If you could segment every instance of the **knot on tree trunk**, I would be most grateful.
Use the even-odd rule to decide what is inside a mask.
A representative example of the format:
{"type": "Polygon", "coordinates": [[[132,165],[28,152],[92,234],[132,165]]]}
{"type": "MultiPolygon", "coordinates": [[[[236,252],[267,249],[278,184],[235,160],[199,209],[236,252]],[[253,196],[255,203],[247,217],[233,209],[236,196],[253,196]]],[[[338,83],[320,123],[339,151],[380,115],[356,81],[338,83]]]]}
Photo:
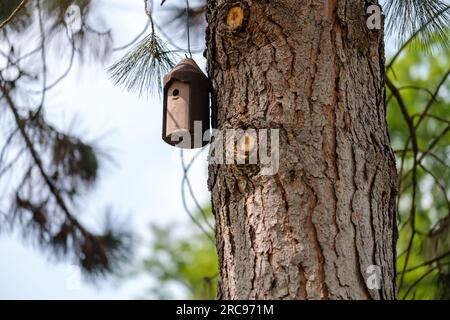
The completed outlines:
{"type": "Polygon", "coordinates": [[[250,12],[248,3],[243,1],[237,1],[239,2],[228,3],[224,4],[220,11],[222,18],[221,20],[224,24],[224,31],[233,32],[241,32],[245,30],[248,22],[250,12]]]}

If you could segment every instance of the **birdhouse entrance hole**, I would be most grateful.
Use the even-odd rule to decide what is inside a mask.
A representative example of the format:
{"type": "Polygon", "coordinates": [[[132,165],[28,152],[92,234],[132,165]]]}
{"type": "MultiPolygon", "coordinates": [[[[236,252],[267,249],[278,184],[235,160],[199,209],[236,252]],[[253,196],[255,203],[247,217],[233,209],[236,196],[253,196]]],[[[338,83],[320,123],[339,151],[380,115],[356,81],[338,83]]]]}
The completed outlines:
{"type": "Polygon", "coordinates": [[[189,118],[190,88],[189,84],[178,81],[174,81],[170,86],[168,90],[167,119],[166,117],[166,130],[168,137],[173,135],[185,131],[189,131],[189,118]]]}

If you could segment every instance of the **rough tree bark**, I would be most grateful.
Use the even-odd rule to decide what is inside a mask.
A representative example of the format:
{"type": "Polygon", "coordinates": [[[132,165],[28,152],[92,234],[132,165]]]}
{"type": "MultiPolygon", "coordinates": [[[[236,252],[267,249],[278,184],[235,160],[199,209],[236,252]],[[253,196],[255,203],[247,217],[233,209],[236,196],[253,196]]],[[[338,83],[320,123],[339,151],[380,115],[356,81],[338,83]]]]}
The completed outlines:
{"type": "Polygon", "coordinates": [[[370,31],[367,27],[367,7],[375,1],[345,0],[245,0],[239,1],[209,0],[207,16],[208,71],[213,83],[213,121],[218,129],[231,128],[280,128],[280,168],[277,175],[261,176],[257,167],[248,165],[210,165],[209,182],[216,221],[217,248],[220,266],[218,297],[224,299],[395,299],[396,224],[395,219],[396,167],[387,132],[384,81],[384,53],[383,30],[370,31]],[[382,271],[381,288],[373,291],[366,286],[369,265],[378,265],[382,271]],[[245,15],[240,21],[239,10],[229,11],[237,7],[243,8],[245,15]]]}

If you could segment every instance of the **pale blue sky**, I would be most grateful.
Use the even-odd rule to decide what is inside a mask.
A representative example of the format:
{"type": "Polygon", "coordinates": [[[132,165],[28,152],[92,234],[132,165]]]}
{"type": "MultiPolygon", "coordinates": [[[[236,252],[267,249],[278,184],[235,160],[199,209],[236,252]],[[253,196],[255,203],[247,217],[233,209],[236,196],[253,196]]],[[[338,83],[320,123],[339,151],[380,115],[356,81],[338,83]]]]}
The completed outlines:
{"type": "MultiPolygon", "coordinates": [[[[104,66],[75,66],[69,77],[49,94],[47,102],[47,113],[54,123],[62,128],[68,128],[74,116],[78,121],[74,131],[95,140],[100,137],[98,144],[111,153],[115,163],[107,163],[101,173],[102,177],[95,190],[89,194],[85,201],[83,220],[90,224],[98,220],[98,216],[91,216],[110,204],[122,221],[127,221],[142,238],[150,240],[149,223],[173,223],[186,224],[189,220],[183,209],[179,190],[182,174],[178,151],[163,142],[161,138],[162,104],[159,98],[143,99],[113,86],[104,69],[125,52],[113,56],[104,66]]],[[[113,279],[105,280],[97,287],[84,283],[79,290],[70,290],[67,285],[70,274],[67,263],[56,263],[46,255],[15,235],[0,233],[0,299],[13,298],[51,299],[55,298],[66,299],[125,299],[141,297],[152,281],[147,276],[128,281],[120,285],[113,279]]],[[[108,22],[113,27],[116,44],[120,45],[128,42],[141,31],[146,22],[142,1],[96,0],[103,5],[107,4],[110,8],[103,10],[108,22]]],[[[200,159],[192,169],[190,176],[195,191],[202,204],[207,202],[209,197],[206,184],[207,179],[206,162],[200,159]]],[[[64,71],[67,61],[52,58],[50,65],[52,75],[57,75],[64,71]]],[[[196,58],[200,65],[205,64],[200,56],[196,58]]],[[[145,252],[145,248],[141,248],[141,252],[145,252]]]]}

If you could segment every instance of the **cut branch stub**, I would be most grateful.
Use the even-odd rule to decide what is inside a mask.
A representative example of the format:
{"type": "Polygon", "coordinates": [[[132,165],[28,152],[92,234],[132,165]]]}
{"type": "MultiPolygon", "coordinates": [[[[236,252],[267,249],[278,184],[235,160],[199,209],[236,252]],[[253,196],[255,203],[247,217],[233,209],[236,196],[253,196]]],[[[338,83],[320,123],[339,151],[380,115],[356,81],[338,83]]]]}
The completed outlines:
{"type": "Polygon", "coordinates": [[[235,29],[241,27],[244,20],[244,11],[241,6],[235,6],[230,9],[229,10],[227,16],[227,25],[232,28],[235,29]]]}
{"type": "Polygon", "coordinates": [[[249,9],[246,3],[237,2],[239,3],[234,3],[226,5],[225,14],[225,23],[228,29],[232,31],[242,31],[245,27],[247,23],[249,14],[249,9]]]}
{"type": "Polygon", "coordinates": [[[256,146],[256,138],[249,134],[245,134],[239,139],[238,146],[243,152],[248,153],[252,151],[256,146]]]}

